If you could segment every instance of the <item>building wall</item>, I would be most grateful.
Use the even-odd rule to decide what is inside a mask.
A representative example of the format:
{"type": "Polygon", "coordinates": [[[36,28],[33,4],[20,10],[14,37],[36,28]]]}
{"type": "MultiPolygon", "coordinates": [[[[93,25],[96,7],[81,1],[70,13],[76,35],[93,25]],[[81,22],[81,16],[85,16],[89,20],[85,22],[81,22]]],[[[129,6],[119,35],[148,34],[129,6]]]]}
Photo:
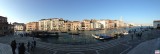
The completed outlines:
{"type": "Polygon", "coordinates": [[[99,22],[94,22],[92,23],[91,24],[91,29],[100,29],[102,24],[98,23],[99,22]]]}
{"type": "Polygon", "coordinates": [[[38,22],[30,22],[26,24],[26,31],[38,31],[38,26],[39,28],[38,22]]]}
{"type": "Polygon", "coordinates": [[[96,28],[100,29],[101,28],[101,24],[97,22],[95,23],[94,24],[94,28],[96,28]]]}
{"type": "MultiPolygon", "coordinates": [[[[83,20],[84,28],[84,30],[90,30],[91,28],[91,21],[89,20],[83,20]]],[[[93,26],[92,25],[92,27],[93,27],[93,26]]]]}
{"type": "Polygon", "coordinates": [[[71,24],[71,30],[81,30],[81,22],[77,21],[73,21],[71,24]]]}
{"type": "Polygon", "coordinates": [[[24,23],[19,23],[15,22],[13,23],[14,29],[14,31],[25,31],[26,27],[24,23]]]}
{"type": "Polygon", "coordinates": [[[0,16],[0,37],[2,35],[6,35],[8,32],[8,25],[7,18],[5,17],[0,16]]]}
{"type": "Polygon", "coordinates": [[[60,31],[58,30],[63,29],[64,20],[61,18],[53,18],[49,19],[43,19],[39,21],[39,30],[44,31],[60,31]]]}
{"type": "Polygon", "coordinates": [[[42,31],[46,31],[50,30],[51,24],[51,20],[49,19],[43,19],[38,22],[39,24],[39,30],[42,31]]]}
{"type": "Polygon", "coordinates": [[[153,22],[153,27],[155,28],[159,27],[160,29],[160,20],[157,20],[153,22]]]}
{"type": "Polygon", "coordinates": [[[57,18],[53,18],[55,19],[51,19],[51,30],[59,30],[59,19],[57,18]]]}
{"type": "Polygon", "coordinates": [[[109,20],[105,20],[105,28],[108,29],[109,27],[109,20]]]}
{"type": "Polygon", "coordinates": [[[63,30],[67,31],[71,29],[71,22],[65,22],[63,25],[63,30]]]}
{"type": "Polygon", "coordinates": [[[64,20],[61,18],[52,18],[51,21],[51,30],[59,30],[63,29],[64,20]]]}
{"type": "Polygon", "coordinates": [[[98,20],[100,21],[96,21],[101,24],[101,28],[103,29],[106,28],[106,24],[105,20],[98,20]]]}
{"type": "Polygon", "coordinates": [[[90,23],[90,28],[91,30],[95,28],[94,25],[94,23],[90,23]]]}

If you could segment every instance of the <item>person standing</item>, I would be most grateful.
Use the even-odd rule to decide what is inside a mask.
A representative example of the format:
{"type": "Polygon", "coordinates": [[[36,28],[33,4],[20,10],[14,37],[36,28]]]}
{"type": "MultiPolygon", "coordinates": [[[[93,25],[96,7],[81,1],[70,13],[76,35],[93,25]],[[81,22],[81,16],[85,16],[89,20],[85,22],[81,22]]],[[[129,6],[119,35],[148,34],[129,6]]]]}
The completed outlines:
{"type": "Polygon", "coordinates": [[[15,53],[16,47],[16,41],[14,39],[11,43],[11,46],[13,54],[17,54],[15,53]]]}

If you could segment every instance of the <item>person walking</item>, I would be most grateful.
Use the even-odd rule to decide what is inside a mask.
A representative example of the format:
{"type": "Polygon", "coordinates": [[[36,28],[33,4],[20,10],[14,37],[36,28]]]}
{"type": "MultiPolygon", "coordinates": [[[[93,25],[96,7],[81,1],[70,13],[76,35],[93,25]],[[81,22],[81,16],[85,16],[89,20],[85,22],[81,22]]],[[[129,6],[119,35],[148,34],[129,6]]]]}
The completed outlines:
{"type": "Polygon", "coordinates": [[[28,41],[27,47],[28,49],[28,53],[30,49],[30,42],[28,41]]]}
{"type": "Polygon", "coordinates": [[[142,32],[139,34],[140,38],[141,40],[142,38],[142,32]]]}
{"type": "Polygon", "coordinates": [[[31,43],[31,48],[32,52],[34,48],[34,43],[32,41],[31,43]]]}
{"type": "Polygon", "coordinates": [[[36,46],[36,41],[35,40],[33,41],[34,47],[35,49],[36,46]]]}
{"type": "Polygon", "coordinates": [[[25,54],[25,49],[26,51],[24,44],[25,43],[21,43],[20,47],[19,48],[19,54],[25,54]]]}
{"type": "Polygon", "coordinates": [[[133,34],[131,34],[131,38],[133,41],[133,34]]]}
{"type": "Polygon", "coordinates": [[[17,54],[15,53],[16,47],[16,41],[14,39],[11,43],[11,46],[13,54],[17,54]]]}

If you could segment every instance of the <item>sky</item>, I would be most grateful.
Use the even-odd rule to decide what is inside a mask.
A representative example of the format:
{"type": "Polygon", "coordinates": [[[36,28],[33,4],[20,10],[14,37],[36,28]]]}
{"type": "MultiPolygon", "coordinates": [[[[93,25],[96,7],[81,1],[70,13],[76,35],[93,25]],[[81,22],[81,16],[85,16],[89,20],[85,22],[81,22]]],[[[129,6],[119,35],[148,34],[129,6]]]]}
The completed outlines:
{"type": "Polygon", "coordinates": [[[84,19],[98,19],[96,20],[104,19],[119,20],[122,15],[124,21],[127,23],[144,24],[152,24],[153,22],[153,20],[159,20],[160,18],[160,0],[0,0],[0,15],[8,18],[8,22],[15,22],[26,23],[34,21],[39,21],[40,19],[57,18],[62,18],[66,20],[72,20],[70,21],[76,20],[81,21],[84,19]]]}

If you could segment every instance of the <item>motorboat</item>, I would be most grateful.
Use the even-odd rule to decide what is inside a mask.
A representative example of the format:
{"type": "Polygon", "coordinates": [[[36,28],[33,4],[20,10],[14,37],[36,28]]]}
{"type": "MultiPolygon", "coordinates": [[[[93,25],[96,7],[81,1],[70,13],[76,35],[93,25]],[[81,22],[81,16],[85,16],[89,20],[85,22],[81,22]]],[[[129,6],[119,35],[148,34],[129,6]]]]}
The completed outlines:
{"type": "Polygon", "coordinates": [[[123,35],[128,35],[128,32],[123,32],[123,35]]]}
{"type": "Polygon", "coordinates": [[[113,37],[103,34],[92,34],[93,37],[97,39],[104,40],[105,39],[109,39],[113,38],[113,37]]]}

